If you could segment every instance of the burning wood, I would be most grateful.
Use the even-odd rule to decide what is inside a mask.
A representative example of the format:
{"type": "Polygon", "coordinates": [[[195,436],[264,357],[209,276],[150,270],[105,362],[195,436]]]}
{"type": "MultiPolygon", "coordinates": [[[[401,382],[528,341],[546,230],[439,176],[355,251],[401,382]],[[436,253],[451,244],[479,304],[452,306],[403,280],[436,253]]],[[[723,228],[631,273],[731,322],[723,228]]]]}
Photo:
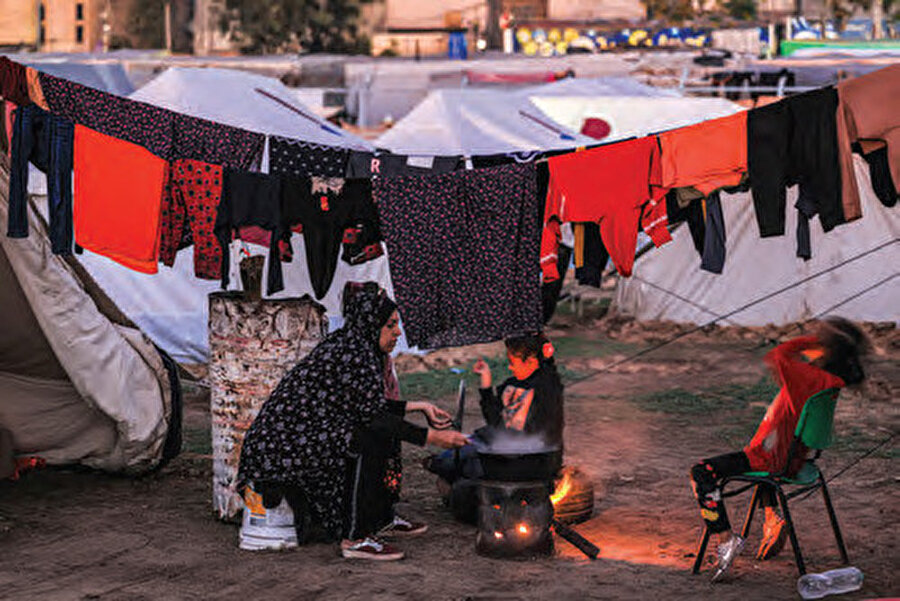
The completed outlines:
{"type": "Polygon", "coordinates": [[[551,503],[555,506],[566,497],[572,488],[573,480],[570,470],[564,470],[562,479],[557,484],[554,492],[550,497],[551,503]]]}

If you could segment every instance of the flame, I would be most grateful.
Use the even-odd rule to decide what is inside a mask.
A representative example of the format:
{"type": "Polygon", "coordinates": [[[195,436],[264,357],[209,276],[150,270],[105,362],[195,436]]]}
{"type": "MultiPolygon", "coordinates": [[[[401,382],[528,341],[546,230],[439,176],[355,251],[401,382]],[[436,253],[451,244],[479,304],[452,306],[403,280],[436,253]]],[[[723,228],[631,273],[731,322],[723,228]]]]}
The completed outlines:
{"type": "Polygon", "coordinates": [[[568,494],[572,487],[573,483],[573,479],[569,471],[565,471],[562,478],[559,483],[558,483],[554,492],[550,497],[551,503],[555,506],[568,494]]]}
{"type": "Polygon", "coordinates": [[[520,524],[519,524],[517,529],[520,534],[527,535],[529,531],[528,527],[526,524],[522,523],[520,524]]]}
{"type": "Polygon", "coordinates": [[[503,538],[503,534],[501,532],[497,531],[495,531],[494,534],[495,539],[499,539],[498,540],[503,538]]]}

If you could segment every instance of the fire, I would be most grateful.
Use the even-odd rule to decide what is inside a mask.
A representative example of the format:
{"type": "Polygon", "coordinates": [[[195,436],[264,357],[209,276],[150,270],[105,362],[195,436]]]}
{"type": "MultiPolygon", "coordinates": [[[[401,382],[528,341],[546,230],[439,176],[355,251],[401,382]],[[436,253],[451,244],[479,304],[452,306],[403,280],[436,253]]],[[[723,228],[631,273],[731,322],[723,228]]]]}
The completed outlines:
{"type": "Polygon", "coordinates": [[[523,524],[519,524],[518,529],[519,533],[525,535],[527,535],[529,530],[526,524],[522,523],[523,524]]]}
{"type": "Polygon", "coordinates": [[[550,497],[551,503],[555,506],[568,494],[571,489],[573,484],[573,480],[569,471],[565,471],[562,478],[559,483],[558,483],[554,492],[550,497]]]}

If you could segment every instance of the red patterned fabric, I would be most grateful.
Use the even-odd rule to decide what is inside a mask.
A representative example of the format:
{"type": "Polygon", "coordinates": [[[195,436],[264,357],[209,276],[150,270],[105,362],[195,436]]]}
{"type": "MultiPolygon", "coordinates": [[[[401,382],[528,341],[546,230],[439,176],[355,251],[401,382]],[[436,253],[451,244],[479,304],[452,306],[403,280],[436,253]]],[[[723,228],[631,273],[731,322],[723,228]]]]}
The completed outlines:
{"type": "Polygon", "coordinates": [[[197,277],[205,279],[217,279],[221,278],[222,258],[221,247],[213,231],[216,214],[222,192],[222,167],[196,160],[180,159],[170,163],[167,192],[164,196],[161,215],[160,246],[160,261],[169,266],[173,265],[177,250],[184,245],[185,235],[188,231],[194,247],[194,270],[197,277]]]}

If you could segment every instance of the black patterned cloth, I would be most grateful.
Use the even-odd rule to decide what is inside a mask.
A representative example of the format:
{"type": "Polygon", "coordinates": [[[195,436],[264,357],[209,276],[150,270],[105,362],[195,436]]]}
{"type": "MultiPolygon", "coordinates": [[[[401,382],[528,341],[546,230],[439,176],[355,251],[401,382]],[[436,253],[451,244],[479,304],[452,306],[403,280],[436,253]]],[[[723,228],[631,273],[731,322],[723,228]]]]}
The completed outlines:
{"type": "Polygon", "coordinates": [[[409,344],[424,348],[458,346],[498,340],[508,336],[538,331],[541,325],[538,206],[535,165],[525,164],[428,176],[407,176],[373,179],[373,192],[387,249],[394,289],[409,344]]]}
{"type": "Polygon", "coordinates": [[[191,159],[219,165],[229,168],[250,171],[258,170],[265,143],[266,135],[188,115],[177,114],[174,120],[172,159],[191,159]]]}
{"type": "Polygon", "coordinates": [[[75,123],[112,137],[142,146],[157,156],[167,160],[172,159],[173,127],[176,113],[159,107],[115,95],[41,72],[39,76],[42,89],[51,113],[63,116],[75,123]]]}
{"type": "Polygon", "coordinates": [[[322,145],[305,141],[275,136],[271,136],[269,140],[269,169],[271,173],[299,177],[313,176],[330,177],[346,177],[349,150],[344,148],[322,145]]]}
{"type": "Polygon", "coordinates": [[[239,487],[258,482],[300,488],[304,492],[310,508],[329,534],[336,539],[344,526],[347,468],[352,439],[374,420],[389,411],[385,397],[384,356],[378,346],[381,317],[393,303],[378,287],[367,287],[352,295],[345,303],[345,326],[331,334],[283,378],[261,409],[244,439],[241,455],[238,479],[239,487]]]}

